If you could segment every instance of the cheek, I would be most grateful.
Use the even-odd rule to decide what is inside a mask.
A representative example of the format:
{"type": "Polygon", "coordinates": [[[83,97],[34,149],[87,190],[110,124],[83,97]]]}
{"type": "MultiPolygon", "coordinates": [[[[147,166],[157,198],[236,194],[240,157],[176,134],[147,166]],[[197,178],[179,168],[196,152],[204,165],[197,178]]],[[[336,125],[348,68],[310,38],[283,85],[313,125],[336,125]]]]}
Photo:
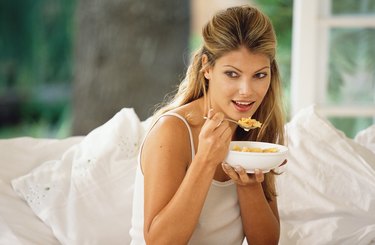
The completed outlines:
{"type": "Polygon", "coordinates": [[[222,96],[229,96],[238,91],[238,89],[235,84],[236,83],[225,81],[227,80],[223,77],[219,77],[215,76],[214,79],[210,80],[210,82],[209,86],[212,92],[214,92],[214,94],[222,96]]]}
{"type": "Polygon", "coordinates": [[[258,89],[258,94],[262,97],[264,97],[266,94],[270,86],[270,81],[271,83],[270,79],[269,81],[262,83],[259,84],[258,89]]]}
{"type": "Polygon", "coordinates": [[[267,93],[268,89],[269,90],[270,85],[268,82],[268,85],[264,87],[262,92],[263,94],[263,98],[267,93]]]}
{"type": "Polygon", "coordinates": [[[239,87],[235,84],[237,83],[224,82],[222,85],[222,90],[225,95],[232,95],[238,92],[239,91],[239,87]]]}
{"type": "Polygon", "coordinates": [[[266,83],[268,84],[264,84],[262,87],[261,85],[258,91],[258,95],[261,99],[262,102],[267,93],[269,89],[270,85],[270,83],[266,83]]]}

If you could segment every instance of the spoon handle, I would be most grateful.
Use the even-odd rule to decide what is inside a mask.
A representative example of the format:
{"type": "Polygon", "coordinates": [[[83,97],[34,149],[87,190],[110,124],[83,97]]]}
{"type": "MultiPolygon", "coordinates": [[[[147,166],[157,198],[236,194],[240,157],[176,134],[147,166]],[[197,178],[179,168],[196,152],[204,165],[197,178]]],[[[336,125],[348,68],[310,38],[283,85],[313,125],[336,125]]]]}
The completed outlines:
{"type": "MultiPolygon", "coordinates": [[[[227,120],[228,121],[236,124],[239,125],[238,121],[232,120],[234,119],[225,118],[222,120],[227,120]]],[[[205,116],[203,116],[204,119],[209,119],[205,116]]]]}
{"type": "MultiPolygon", "coordinates": [[[[240,123],[237,121],[232,119],[226,118],[223,119],[226,120],[230,122],[234,123],[246,131],[249,131],[250,129],[254,129],[257,127],[249,127],[240,123]]],[[[204,119],[209,119],[205,116],[203,116],[204,119]]]]}

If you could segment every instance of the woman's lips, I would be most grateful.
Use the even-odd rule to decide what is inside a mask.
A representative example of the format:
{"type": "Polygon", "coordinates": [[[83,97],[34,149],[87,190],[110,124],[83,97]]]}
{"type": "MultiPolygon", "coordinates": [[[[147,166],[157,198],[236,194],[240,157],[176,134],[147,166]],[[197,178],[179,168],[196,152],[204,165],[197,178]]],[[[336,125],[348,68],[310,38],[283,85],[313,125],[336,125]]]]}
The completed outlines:
{"type": "Polygon", "coordinates": [[[246,112],[250,110],[255,102],[254,101],[252,102],[236,101],[232,101],[233,105],[234,105],[235,109],[241,112],[246,112]]]}

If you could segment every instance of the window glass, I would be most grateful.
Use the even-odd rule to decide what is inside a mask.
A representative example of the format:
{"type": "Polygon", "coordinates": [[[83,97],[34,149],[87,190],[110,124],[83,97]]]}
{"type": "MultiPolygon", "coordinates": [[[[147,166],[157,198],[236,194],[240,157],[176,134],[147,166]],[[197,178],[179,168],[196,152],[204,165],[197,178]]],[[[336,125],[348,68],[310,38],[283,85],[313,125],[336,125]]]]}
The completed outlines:
{"type": "Polygon", "coordinates": [[[332,105],[371,105],[375,103],[375,28],[357,28],[353,29],[343,28],[332,28],[330,31],[329,56],[328,85],[325,104],[332,105]]]}
{"type": "Polygon", "coordinates": [[[359,15],[375,15],[375,0],[331,0],[331,13],[334,15],[349,15],[347,14],[354,15],[352,14],[359,15]]]}
{"type": "Polygon", "coordinates": [[[373,125],[373,118],[369,117],[360,117],[362,118],[355,117],[357,118],[351,117],[328,117],[329,121],[338,129],[342,131],[346,134],[346,136],[350,138],[354,138],[357,133],[362,130],[365,129],[370,126],[373,125]]]}

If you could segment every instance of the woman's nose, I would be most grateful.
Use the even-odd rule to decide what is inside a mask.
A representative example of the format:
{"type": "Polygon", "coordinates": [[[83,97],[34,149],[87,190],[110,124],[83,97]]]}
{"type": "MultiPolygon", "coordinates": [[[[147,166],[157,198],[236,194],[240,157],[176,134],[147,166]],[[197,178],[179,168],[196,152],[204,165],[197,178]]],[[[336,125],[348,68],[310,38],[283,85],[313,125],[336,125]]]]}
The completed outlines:
{"type": "Polygon", "coordinates": [[[240,84],[239,90],[239,94],[242,95],[247,95],[251,94],[252,90],[251,83],[248,81],[242,81],[240,84]]]}

